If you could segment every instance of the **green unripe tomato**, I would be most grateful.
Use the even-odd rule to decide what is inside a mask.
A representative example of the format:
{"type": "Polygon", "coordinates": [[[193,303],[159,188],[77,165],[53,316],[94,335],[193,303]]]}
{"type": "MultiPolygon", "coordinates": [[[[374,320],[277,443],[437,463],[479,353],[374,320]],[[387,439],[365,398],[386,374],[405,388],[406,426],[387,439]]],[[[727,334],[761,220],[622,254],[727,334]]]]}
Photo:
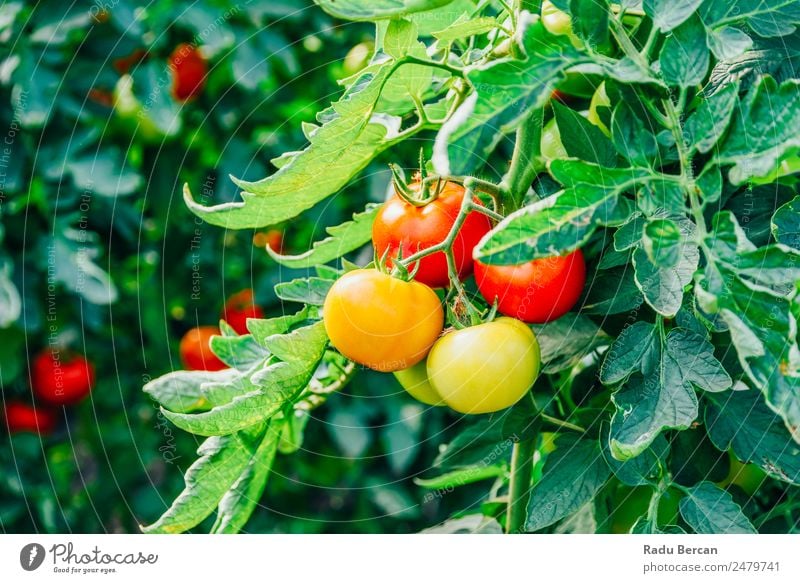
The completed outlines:
{"type": "Polygon", "coordinates": [[[574,34],[570,15],[556,7],[550,0],[543,0],[541,7],[541,20],[544,27],[551,34],[560,36],[564,35],[568,36],[573,45],[577,47],[583,46],[579,38],[574,34]]]}
{"type": "Polygon", "coordinates": [[[540,149],[541,157],[547,162],[556,159],[568,158],[569,156],[561,140],[560,131],[556,122],[555,117],[543,126],[540,145],[540,149]]]}
{"type": "Polygon", "coordinates": [[[605,135],[610,137],[610,130],[603,122],[599,116],[598,112],[598,108],[603,107],[609,107],[611,103],[606,91],[604,83],[601,83],[597,88],[592,96],[588,112],[587,119],[602,131],[605,135]]]}
{"type": "Polygon", "coordinates": [[[432,386],[429,380],[427,370],[427,360],[424,360],[409,368],[395,372],[394,375],[403,388],[413,397],[417,400],[425,404],[436,406],[441,406],[445,405],[441,397],[432,386]]]}
{"type": "Polygon", "coordinates": [[[143,105],[135,95],[133,91],[133,78],[126,74],[118,80],[113,93],[114,111],[129,131],[137,134],[147,143],[159,142],[167,136],[148,114],[143,105]]]}
{"type": "Polygon", "coordinates": [[[540,350],[535,335],[529,327],[516,319],[503,317],[490,322],[454,331],[446,334],[435,343],[428,357],[427,372],[432,387],[452,409],[465,414],[474,414],[495,412],[514,405],[529,391],[538,375],[540,367],[540,350]]]}
{"type": "Polygon", "coordinates": [[[748,463],[741,463],[731,452],[730,457],[730,469],[727,477],[717,484],[722,488],[732,485],[737,485],[747,496],[752,496],[759,488],[767,477],[767,474],[756,465],[748,463]]]}

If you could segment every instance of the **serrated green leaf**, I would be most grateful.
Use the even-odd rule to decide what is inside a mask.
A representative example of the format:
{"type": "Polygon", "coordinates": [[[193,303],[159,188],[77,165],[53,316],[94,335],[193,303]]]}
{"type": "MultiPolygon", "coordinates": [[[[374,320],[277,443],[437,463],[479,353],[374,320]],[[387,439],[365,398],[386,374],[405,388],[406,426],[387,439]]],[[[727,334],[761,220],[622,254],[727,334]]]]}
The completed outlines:
{"type": "Polygon", "coordinates": [[[542,372],[553,373],[574,367],[583,358],[601,346],[606,345],[609,340],[608,336],[589,318],[580,314],[570,313],[549,323],[532,326],[539,344],[542,364],[542,372]]]}
{"type": "Polygon", "coordinates": [[[669,219],[652,219],[646,224],[642,241],[647,256],[653,264],[665,267],[672,267],[678,264],[683,250],[683,239],[682,234],[675,222],[669,219]]]}
{"type": "Polygon", "coordinates": [[[704,26],[699,17],[693,16],[673,30],[671,35],[665,40],[659,55],[659,64],[662,76],[671,85],[676,85],[683,88],[691,87],[702,83],[706,76],[710,63],[710,52],[706,42],[704,26]]]}
{"type": "Polygon", "coordinates": [[[570,0],[569,7],[573,31],[578,37],[591,46],[596,46],[607,42],[609,35],[609,6],[607,0],[570,0]]]}
{"type": "Polygon", "coordinates": [[[669,444],[663,435],[659,435],[648,448],[636,457],[625,461],[616,460],[609,451],[609,439],[608,428],[605,427],[602,435],[603,455],[606,462],[610,467],[617,479],[624,484],[632,487],[652,484],[657,482],[666,464],[666,460],[670,450],[669,444]]]}
{"type": "Polygon", "coordinates": [[[582,115],[555,101],[552,105],[561,139],[565,149],[569,155],[601,166],[610,167],[616,166],[616,152],[612,143],[600,129],[589,121],[582,115]]]}
{"type": "Polygon", "coordinates": [[[644,12],[653,19],[653,23],[663,32],[668,32],[680,25],[695,13],[698,7],[702,4],[703,0],[643,0],[642,5],[644,12]]]}
{"type": "Polygon", "coordinates": [[[755,534],[756,530],[729,494],[710,482],[702,482],[696,486],[687,490],[687,494],[679,503],[680,514],[683,518],[697,534],[755,534]]]}
{"type": "Polygon", "coordinates": [[[475,90],[442,127],[436,138],[433,160],[437,171],[442,174],[465,174],[474,171],[481,166],[506,133],[512,130],[533,111],[543,107],[569,67],[588,60],[588,56],[575,49],[567,37],[550,35],[538,21],[528,25],[523,37],[526,58],[522,60],[504,59],[469,70],[467,76],[475,90]]]}
{"type": "Polygon", "coordinates": [[[753,390],[738,390],[720,394],[710,394],[706,396],[705,422],[709,436],[716,447],[724,451],[732,448],[737,458],[746,463],[753,463],[777,479],[794,484],[800,484],[800,448],[787,431],[780,417],[767,407],[760,392],[753,390]]]}
{"type": "Polygon", "coordinates": [[[148,382],[142,390],[164,408],[174,412],[185,413],[208,410],[215,406],[230,402],[241,391],[234,381],[241,376],[237,371],[230,369],[218,371],[174,371],[148,382]]]}
{"type": "Polygon", "coordinates": [[[635,249],[633,253],[633,263],[635,271],[635,280],[647,303],[658,313],[668,317],[674,316],[680,308],[683,300],[684,287],[689,284],[697,268],[699,260],[699,251],[696,245],[688,243],[682,247],[682,254],[677,265],[670,267],[653,263],[648,257],[646,251],[642,248],[635,249]]]}
{"type": "Polygon", "coordinates": [[[782,158],[800,147],[800,135],[795,129],[800,126],[800,80],[791,80],[778,85],[773,78],[763,77],[751,90],[735,110],[727,136],[721,144],[717,159],[719,164],[734,164],[729,173],[730,182],[740,184],[752,178],[763,177],[774,171],[782,158]]]}
{"type": "Polygon", "coordinates": [[[658,146],[656,138],[651,131],[645,120],[641,119],[630,105],[624,101],[620,101],[613,109],[611,123],[612,141],[620,155],[630,161],[632,165],[645,166],[653,163],[658,154],[658,146]]]}
{"type": "Polygon", "coordinates": [[[617,197],[623,192],[634,187],[637,182],[649,174],[644,169],[611,169],[575,160],[553,160],[550,169],[554,177],[566,186],[563,192],[523,208],[508,216],[502,221],[480,241],[474,252],[475,258],[489,264],[504,265],[521,264],[536,258],[549,257],[569,252],[581,246],[590,236],[599,223],[611,216],[617,203],[617,197]]]}
{"type": "Polygon", "coordinates": [[[794,439],[800,442],[800,373],[796,360],[797,348],[796,339],[797,322],[792,310],[792,299],[795,293],[791,283],[800,279],[800,254],[788,247],[775,245],[758,249],[749,241],[731,212],[717,213],[714,222],[714,231],[708,235],[706,242],[708,265],[696,278],[695,291],[699,307],[708,314],[716,315],[727,325],[742,368],[754,386],[766,395],[767,404],[782,417],[794,439]]]}
{"type": "Polygon", "coordinates": [[[728,0],[724,2],[716,1],[704,2],[699,12],[706,26],[713,28],[734,24],[745,24],[758,34],[765,37],[781,36],[793,33],[800,22],[800,6],[793,0],[759,0],[755,2],[751,0],[728,0]]]}
{"type": "Polygon", "coordinates": [[[588,438],[575,440],[570,437],[564,436],[558,439],[556,450],[548,455],[544,466],[541,480],[533,486],[529,502],[525,527],[527,531],[536,531],[546,527],[576,512],[592,499],[612,474],[603,457],[598,440],[588,438]]]}
{"type": "Polygon", "coordinates": [[[395,68],[391,61],[364,71],[342,97],[320,116],[325,121],[314,133],[307,148],[289,159],[272,175],[258,182],[235,181],[243,189],[241,202],[232,202],[206,207],[194,201],[187,185],[184,189],[184,198],[191,211],[211,224],[233,229],[258,228],[290,219],[341,189],[379,153],[389,146],[399,127],[399,120],[393,121],[384,116],[373,116],[382,88],[395,68]],[[319,168],[326,168],[326,172],[320,175],[319,168]],[[336,165],[329,164],[335,158],[336,165]]]}
{"type": "Polygon", "coordinates": [[[613,343],[607,352],[600,370],[600,378],[601,382],[608,385],[617,383],[625,379],[635,371],[641,370],[641,364],[648,352],[653,349],[656,338],[656,331],[654,326],[646,322],[640,321],[632,324],[624,329],[613,343]]]}
{"type": "Polygon", "coordinates": [[[178,533],[191,529],[211,514],[237,479],[245,469],[257,450],[260,438],[263,433],[263,426],[260,430],[252,432],[240,432],[219,437],[211,437],[204,442],[197,451],[199,458],[189,467],[184,477],[186,486],[182,493],[175,499],[170,507],[155,523],[142,528],[142,532],[155,534],[178,533]]]}
{"type": "Polygon", "coordinates": [[[317,277],[309,277],[296,279],[288,282],[282,282],[276,285],[274,289],[277,296],[282,300],[302,303],[320,306],[324,304],[325,297],[332,286],[334,282],[330,280],[317,277]]]}
{"type": "Polygon", "coordinates": [[[225,435],[251,426],[267,419],[276,413],[307,385],[324,353],[328,341],[321,321],[284,335],[275,335],[268,338],[268,348],[275,356],[286,360],[271,359],[261,368],[256,370],[244,384],[244,390],[228,403],[215,407],[208,411],[194,414],[176,413],[163,410],[164,415],[178,427],[196,435],[225,435]]]}
{"type": "Polygon", "coordinates": [[[267,250],[270,256],[283,266],[295,269],[303,269],[327,263],[357,249],[370,241],[372,233],[372,227],[375,217],[380,209],[380,205],[368,205],[366,211],[353,215],[353,220],[326,229],[330,236],[322,241],[315,242],[312,248],[301,254],[293,256],[283,255],[268,247],[267,250]]]}
{"type": "Polygon", "coordinates": [[[271,421],[265,431],[260,443],[241,474],[219,502],[216,520],[210,532],[212,534],[225,534],[238,533],[247,522],[259,501],[266,485],[273,463],[281,433],[283,423],[276,421],[271,421]]]}
{"type": "Polygon", "coordinates": [[[272,335],[286,333],[291,327],[304,321],[308,318],[309,310],[307,306],[296,313],[267,319],[248,319],[247,326],[250,333],[259,344],[267,349],[266,339],[272,335]]]}
{"type": "Polygon", "coordinates": [[[446,43],[472,36],[485,34],[497,28],[498,24],[497,18],[489,17],[485,17],[471,18],[463,17],[449,26],[441,30],[432,33],[432,35],[440,41],[446,43]]]}

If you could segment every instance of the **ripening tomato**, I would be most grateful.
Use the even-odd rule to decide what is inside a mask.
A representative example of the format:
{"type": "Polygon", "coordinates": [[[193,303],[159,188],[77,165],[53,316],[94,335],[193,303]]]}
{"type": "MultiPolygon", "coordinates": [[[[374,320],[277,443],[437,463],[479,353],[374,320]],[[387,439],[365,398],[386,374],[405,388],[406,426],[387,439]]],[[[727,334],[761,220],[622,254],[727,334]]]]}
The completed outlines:
{"type": "MultiPolygon", "coordinates": [[[[396,194],[383,205],[374,221],[372,239],[379,258],[389,249],[387,265],[391,266],[391,259],[396,258],[402,250],[402,257],[408,257],[414,253],[440,243],[446,238],[458,215],[465,193],[464,187],[454,182],[447,182],[436,200],[419,207],[412,205],[396,194]]],[[[489,218],[482,214],[474,211],[468,215],[453,244],[453,253],[459,277],[463,279],[471,273],[473,268],[472,251],[480,240],[492,227],[489,218]]],[[[446,256],[442,251],[425,257],[419,261],[419,267],[415,275],[416,280],[431,287],[446,287],[449,283],[446,256]]],[[[421,185],[417,182],[408,186],[413,190],[418,190],[421,185]]]]}
{"type": "Polygon", "coordinates": [[[121,76],[129,73],[131,69],[138,65],[147,58],[147,52],[141,48],[136,48],[128,55],[113,60],[112,64],[114,68],[121,76]]]}
{"type": "Polygon", "coordinates": [[[585,283],[586,271],[584,257],[579,249],[567,255],[533,260],[525,264],[513,266],[486,265],[478,261],[475,262],[475,279],[479,290],[489,304],[498,303],[498,312],[529,323],[545,323],[561,317],[573,307],[580,297],[585,283]]]}
{"type": "Polygon", "coordinates": [[[358,269],[347,273],[334,283],[325,300],[323,308],[323,321],[331,342],[346,358],[378,371],[391,372],[408,368],[423,360],[443,328],[444,314],[440,300],[432,289],[416,281],[403,281],[374,269],[358,269]]]}
{"type": "Polygon", "coordinates": [[[222,314],[222,318],[240,335],[248,334],[247,323],[247,318],[264,318],[264,312],[254,301],[253,289],[246,289],[232,295],[225,304],[222,314]]]}
{"type": "Polygon", "coordinates": [[[260,231],[254,234],[253,239],[254,246],[263,249],[267,247],[276,253],[281,254],[284,252],[284,235],[282,231],[278,229],[271,229],[267,231],[260,231]]]}
{"type": "Polygon", "coordinates": [[[66,350],[57,350],[45,349],[34,358],[31,368],[31,380],[33,392],[38,399],[52,405],[65,405],[74,404],[85,398],[93,388],[95,380],[95,370],[93,365],[82,356],[66,350]]]}
{"type": "Polygon", "coordinates": [[[426,360],[423,360],[409,368],[395,372],[394,374],[400,384],[412,397],[421,402],[429,405],[440,406],[445,405],[441,397],[433,388],[428,377],[426,360]]]}
{"type": "Polygon", "coordinates": [[[172,72],[172,91],[175,99],[182,102],[193,98],[203,89],[208,69],[205,58],[197,47],[187,43],[183,43],[177,46],[169,57],[169,65],[172,72]]]}
{"type": "Polygon", "coordinates": [[[514,405],[529,391],[538,375],[540,366],[540,350],[535,335],[528,326],[512,318],[499,318],[493,321],[447,333],[435,343],[429,355],[427,367],[428,377],[433,388],[452,409],[465,414],[473,414],[495,412],[514,405]]]}
{"type": "Polygon", "coordinates": [[[209,343],[212,337],[220,334],[219,329],[215,326],[200,326],[191,329],[184,335],[180,342],[179,349],[181,360],[185,368],[189,370],[199,370],[214,371],[229,368],[211,351],[209,343]]]}
{"type": "Polygon", "coordinates": [[[38,433],[41,435],[51,434],[54,429],[56,424],[56,419],[55,412],[51,410],[38,408],[32,406],[18,401],[11,401],[6,404],[4,410],[5,424],[10,434],[22,432],[27,432],[38,433]]]}

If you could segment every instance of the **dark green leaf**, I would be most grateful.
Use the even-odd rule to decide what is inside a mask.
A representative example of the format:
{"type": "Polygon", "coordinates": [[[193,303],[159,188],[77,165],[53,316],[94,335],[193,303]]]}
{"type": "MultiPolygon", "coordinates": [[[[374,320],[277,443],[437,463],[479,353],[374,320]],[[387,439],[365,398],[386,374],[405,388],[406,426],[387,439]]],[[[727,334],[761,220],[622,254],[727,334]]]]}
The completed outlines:
{"type": "Polygon", "coordinates": [[[698,85],[705,79],[710,63],[710,53],[706,43],[704,26],[699,17],[693,16],[673,30],[672,34],[664,41],[659,57],[659,63],[662,76],[670,85],[675,85],[686,88],[698,85]]]}
{"type": "Polygon", "coordinates": [[[800,197],[796,197],[778,209],[772,218],[771,225],[772,234],[779,243],[786,245],[796,250],[800,250],[800,197]]]}
{"type": "Polygon", "coordinates": [[[616,152],[612,143],[600,129],[590,122],[582,115],[554,100],[553,108],[557,122],[559,133],[564,147],[569,155],[601,166],[612,167],[616,166],[616,152]]]}
{"type": "Polygon", "coordinates": [[[652,18],[654,25],[658,27],[662,32],[668,32],[680,25],[696,12],[698,7],[702,4],[703,0],[643,0],[642,6],[646,14],[652,18]]]}
{"type": "Polygon", "coordinates": [[[697,534],[755,534],[756,530],[729,494],[710,482],[702,482],[696,486],[687,490],[687,496],[681,499],[679,506],[681,515],[697,534]]]}

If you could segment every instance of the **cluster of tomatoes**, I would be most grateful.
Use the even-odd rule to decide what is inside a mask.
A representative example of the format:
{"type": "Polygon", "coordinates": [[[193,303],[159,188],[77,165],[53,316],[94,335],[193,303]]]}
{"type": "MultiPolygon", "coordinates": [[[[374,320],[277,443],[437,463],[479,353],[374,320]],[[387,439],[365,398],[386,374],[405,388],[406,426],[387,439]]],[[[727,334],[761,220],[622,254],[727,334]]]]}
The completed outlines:
{"type": "MultiPolygon", "coordinates": [[[[211,325],[193,327],[182,337],[179,347],[181,361],[187,370],[199,370],[214,371],[229,368],[210,351],[210,339],[221,334],[219,327],[211,325]]],[[[264,311],[255,303],[253,289],[246,289],[232,295],[226,302],[222,310],[221,317],[239,334],[248,334],[246,322],[248,318],[264,318],[264,311]]]]}
{"type": "Polygon", "coordinates": [[[35,432],[43,435],[51,433],[55,428],[57,421],[56,408],[68,405],[74,405],[87,398],[95,383],[95,370],[93,364],[81,355],[67,350],[57,349],[45,349],[32,360],[30,371],[31,388],[37,403],[36,406],[17,400],[9,400],[4,407],[5,423],[9,433],[28,432],[35,432]]]}
{"type": "MultiPolygon", "coordinates": [[[[445,251],[430,253],[409,266],[410,280],[387,273],[393,262],[443,242],[457,221],[466,191],[462,185],[448,180],[434,198],[413,200],[397,192],[380,210],[373,225],[373,243],[377,256],[384,258],[386,269],[359,269],[348,272],[331,287],[323,307],[323,320],[332,345],[348,358],[367,367],[384,372],[394,372],[403,387],[418,400],[431,405],[447,405],[460,413],[473,414],[497,411],[513,405],[529,392],[538,375],[540,363],[539,345],[528,323],[543,323],[561,317],[575,305],[585,284],[585,263],[580,249],[566,256],[538,259],[516,266],[487,265],[473,258],[474,247],[493,228],[490,218],[476,210],[470,211],[452,243],[452,261],[460,281],[473,274],[478,290],[490,307],[496,305],[501,317],[465,327],[460,321],[456,328],[444,330],[445,312],[442,301],[433,288],[447,288],[451,283],[445,251]]],[[[406,187],[419,194],[421,182],[417,181],[406,187]]]]}

